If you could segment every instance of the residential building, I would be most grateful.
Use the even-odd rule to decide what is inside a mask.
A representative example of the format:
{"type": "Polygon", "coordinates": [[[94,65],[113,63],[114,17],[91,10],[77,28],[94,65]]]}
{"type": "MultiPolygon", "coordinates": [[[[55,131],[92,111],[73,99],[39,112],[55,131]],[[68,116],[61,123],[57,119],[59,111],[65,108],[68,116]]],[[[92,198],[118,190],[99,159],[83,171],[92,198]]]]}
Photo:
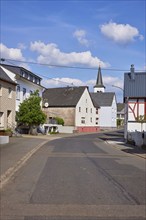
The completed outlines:
{"type": "Polygon", "coordinates": [[[101,69],[100,65],[99,67],[97,77],[96,84],[94,87],[94,93],[90,93],[93,100],[95,106],[98,106],[99,110],[98,109],[99,115],[100,116],[96,119],[98,124],[100,128],[114,128],[116,127],[117,109],[116,97],[115,93],[111,92],[105,92],[105,87],[103,83],[101,69]]]}
{"type": "Polygon", "coordinates": [[[30,94],[36,90],[40,91],[39,92],[39,94],[42,98],[42,93],[44,89],[45,88],[41,85],[41,81],[42,79],[40,77],[28,70],[22,67],[9,65],[5,64],[0,64],[0,65],[2,69],[9,77],[13,82],[17,83],[16,92],[16,111],[20,110],[19,109],[19,106],[23,101],[24,100],[30,96],[30,94]]]}
{"type": "Polygon", "coordinates": [[[125,125],[124,124],[125,112],[125,104],[123,103],[117,103],[117,119],[118,127],[121,126],[125,125]]]}
{"type": "Polygon", "coordinates": [[[44,110],[47,115],[48,124],[51,118],[58,117],[64,118],[63,119],[65,123],[64,126],[74,126],[74,129],[78,131],[79,132],[94,132],[98,130],[98,126],[96,123],[96,117],[98,117],[98,114],[94,105],[87,87],[86,86],[83,86],[79,87],[72,87],[52,88],[46,89],[43,93],[44,110]]]}
{"type": "Polygon", "coordinates": [[[137,141],[136,138],[137,132],[142,132],[144,133],[139,136],[143,137],[146,136],[146,87],[146,72],[135,72],[134,65],[131,65],[130,72],[125,73],[124,76],[124,93],[125,111],[126,115],[125,116],[125,139],[128,140],[132,140],[137,141]]]}
{"type": "Polygon", "coordinates": [[[15,115],[16,101],[15,103],[16,97],[16,85],[17,85],[5,72],[0,66],[0,130],[4,130],[12,127],[15,126],[15,115]]]}

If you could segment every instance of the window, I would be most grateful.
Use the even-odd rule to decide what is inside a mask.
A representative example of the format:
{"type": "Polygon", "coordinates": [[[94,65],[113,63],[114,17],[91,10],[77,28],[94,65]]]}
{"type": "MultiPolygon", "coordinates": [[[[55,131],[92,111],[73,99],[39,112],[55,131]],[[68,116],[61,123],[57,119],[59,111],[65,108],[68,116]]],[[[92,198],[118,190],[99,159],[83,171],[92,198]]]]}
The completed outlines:
{"type": "Polygon", "coordinates": [[[16,99],[18,99],[19,101],[20,97],[20,87],[21,86],[17,85],[16,95],[16,99]]]}
{"type": "Polygon", "coordinates": [[[90,110],[91,114],[92,112],[92,107],[90,110]]]}
{"type": "Polygon", "coordinates": [[[8,89],[8,97],[11,98],[12,98],[12,90],[10,86],[8,89]]]}
{"type": "Polygon", "coordinates": [[[32,81],[33,81],[33,76],[30,74],[29,80],[32,81]]]}
{"type": "Polygon", "coordinates": [[[84,124],[85,124],[85,117],[81,117],[81,123],[84,124]]]}
{"type": "Polygon", "coordinates": [[[26,97],[26,90],[27,89],[23,88],[23,99],[27,98],[26,97]]]}
{"type": "Polygon", "coordinates": [[[90,122],[92,122],[92,116],[90,119],[90,122]]]}
{"type": "Polygon", "coordinates": [[[88,113],[88,108],[86,108],[86,113],[88,113]]]}
{"type": "Polygon", "coordinates": [[[2,112],[0,112],[0,128],[4,128],[4,113],[2,112]]]}
{"type": "Polygon", "coordinates": [[[37,84],[40,84],[40,79],[37,79],[37,84]]]}
{"type": "Polygon", "coordinates": [[[79,112],[81,112],[81,107],[79,107],[79,112]]]}
{"type": "Polygon", "coordinates": [[[0,83],[0,96],[2,96],[2,85],[0,83]]]}

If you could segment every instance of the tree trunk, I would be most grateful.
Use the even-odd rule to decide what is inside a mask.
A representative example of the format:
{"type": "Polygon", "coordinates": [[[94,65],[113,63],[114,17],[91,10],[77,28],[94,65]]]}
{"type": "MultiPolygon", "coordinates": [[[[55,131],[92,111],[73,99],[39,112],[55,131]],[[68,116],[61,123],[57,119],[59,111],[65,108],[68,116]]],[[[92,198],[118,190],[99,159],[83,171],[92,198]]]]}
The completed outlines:
{"type": "Polygon", "coordinates": [[[29,134],[33,135],[37,135],[38,134],[37,131],[37,126],[31,125],[29,129],[29,134]]]}

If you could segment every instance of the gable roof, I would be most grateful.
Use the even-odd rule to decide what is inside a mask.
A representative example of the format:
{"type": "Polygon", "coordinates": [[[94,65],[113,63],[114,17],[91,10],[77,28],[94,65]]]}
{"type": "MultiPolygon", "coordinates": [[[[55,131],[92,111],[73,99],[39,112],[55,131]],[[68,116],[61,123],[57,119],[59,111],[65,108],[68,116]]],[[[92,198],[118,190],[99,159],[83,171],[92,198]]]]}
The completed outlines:
{"type": "Polygon", "coordinates": [[[7,82],[12,84],[17,85],[5,72],[0,66],[0,79],[7,82]]]}
{"type": "Polygon", "coordinates": [[[0,64],[1,66],[14,73],[18,75],[22,75],[22,73],[23,71],[32,75],[40,79],[41,81],[42,78],[28,70],[23,67],[10,65],[4,64],[0,64]]]}
{"type": "Polygon", "coordinates": [[[42,97],[43,97],[44,102],[48,102],[50,108],[51,107],[75,107],[77,104],[82,95],[86,88],[89,88],[85,86],[81,86],[79,87],[70,87],[52,88],[46,89],[43,93],[42,97]]]}
{"type": "Polygon", "coordinates": [[[101,92],[96,92],[98,93],[90,93],[94,104],[96,107],[100,106],[100,107],[104,106],[102,107],[107,106],[111,106],[113,101],[113,99],[115,95],[115,93],[109,92],[103,92],[105,93],[101,92]]]}

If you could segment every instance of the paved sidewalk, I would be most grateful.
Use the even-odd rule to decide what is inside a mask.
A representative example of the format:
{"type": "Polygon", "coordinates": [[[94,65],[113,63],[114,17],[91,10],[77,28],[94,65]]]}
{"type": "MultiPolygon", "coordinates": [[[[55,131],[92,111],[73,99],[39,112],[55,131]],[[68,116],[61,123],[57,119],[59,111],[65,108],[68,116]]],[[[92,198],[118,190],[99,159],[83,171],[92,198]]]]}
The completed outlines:
{"type": "Polygon", "coordinates": [[[115,147],[122,151],[126,153],[133,154],[140,157],[144,159],[146,159],[146,150],[143,149],[139,147],[129,144],[127,144],[125,143],[123,138],[120,139],[115,141],[116,140],[106,140],[106,142],[114,147],[115,147]]]}

